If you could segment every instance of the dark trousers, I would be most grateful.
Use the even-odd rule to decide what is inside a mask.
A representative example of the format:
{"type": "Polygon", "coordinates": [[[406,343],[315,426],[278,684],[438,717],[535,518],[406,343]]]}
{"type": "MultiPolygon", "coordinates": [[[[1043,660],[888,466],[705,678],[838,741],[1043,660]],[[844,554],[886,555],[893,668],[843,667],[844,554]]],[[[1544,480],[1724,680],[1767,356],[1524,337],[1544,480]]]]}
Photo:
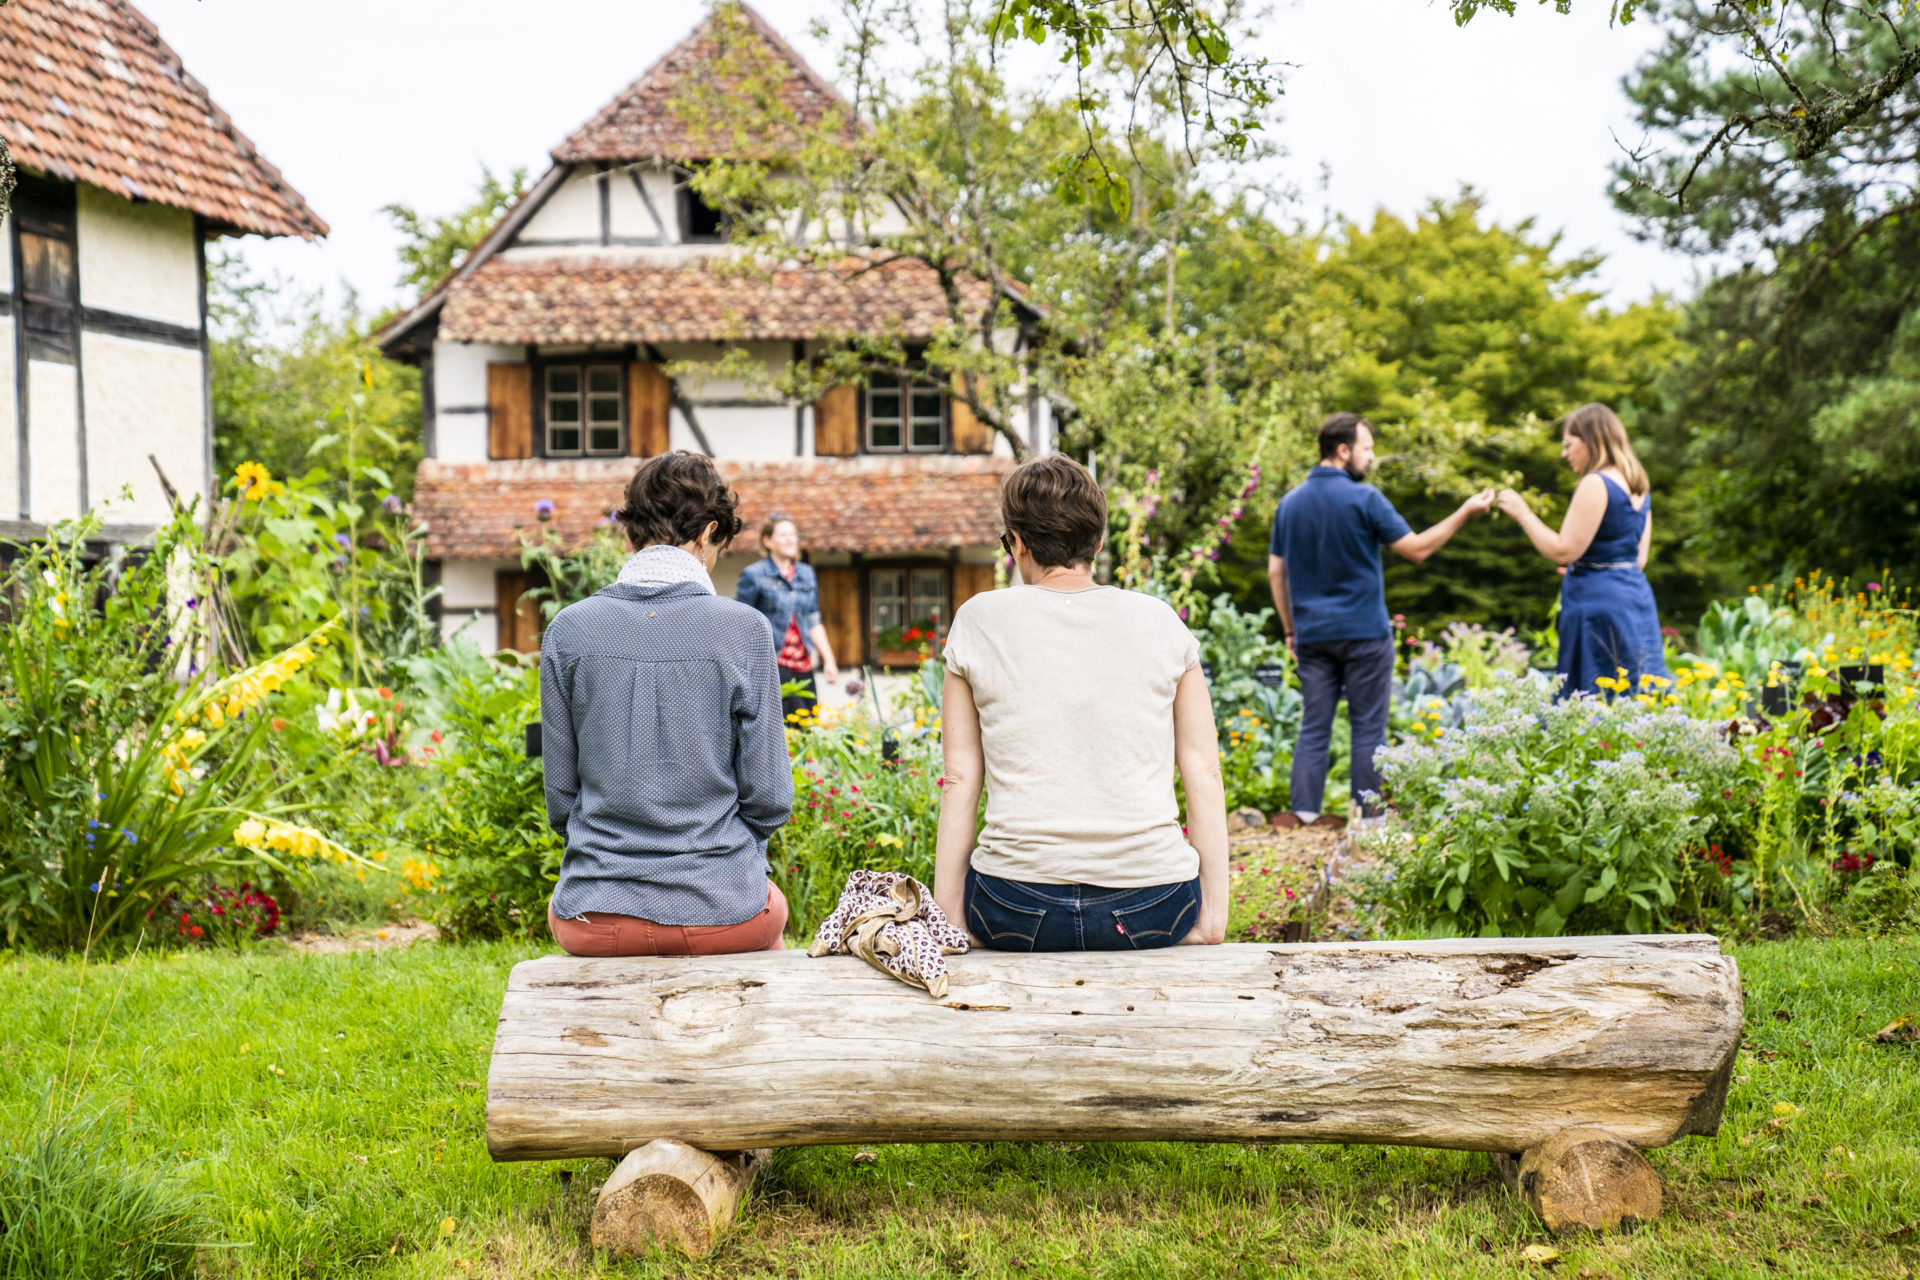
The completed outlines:
{"type": "Polygon", "coordinates": [[[1196,924],[1201,897],[1199,880],[1138,888],[1113,888],[1021,882],[982,874],[969,868],[965,886],[964,908],[968,928],[985,948],[1009,951],[1097,951],[1154,949],[1177,945],[1196,924]]]}
{"type": "Polygon", "coordinates": [[[1291,809],[1300,812],[1322,811],[1333,720],[1343,693],[1348,703],[1351,734],[1351,791],[1357,803],[1366,792],[1378,792],[1382,783],[1373,761],[1375,751],[1386,742],[1395,651],[1392,636],[1374,639],[1305,643],[1296,645],[1297,668],[1303,700],[1302,726],[1290,769],[1291,809]]]}
{"type": "Polygon", "coordinates": [[[817,683],[813,672],[801,672],[782,667],[778,667],[778,676],[783,685],[796,682],[804,686],[806,693],[782,696],[782,717],[789,717],[797,710],[806,710],[810,712],[817,710],[817,683]]]}

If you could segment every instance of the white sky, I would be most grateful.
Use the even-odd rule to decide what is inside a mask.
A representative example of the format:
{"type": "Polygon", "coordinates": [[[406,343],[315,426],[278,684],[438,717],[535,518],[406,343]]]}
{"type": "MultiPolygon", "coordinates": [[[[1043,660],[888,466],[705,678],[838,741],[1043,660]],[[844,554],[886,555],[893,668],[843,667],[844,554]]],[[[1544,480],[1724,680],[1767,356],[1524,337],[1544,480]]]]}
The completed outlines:
{"type": "MultiPolygon", "coordinates": [[[[599,0],[331,0],[320,6],[241,0],[135,0],[220,105],[333,228],[320,245],[247,239],[244,252],[256,267],[337,296],[344,281],[374,307],[399,300],[394,234],[380,206],[396,200],[433,214],[468,201],[484,162],[500,173],[521,164],[537,177],[553,147],[691,29],[705,12],[698,0],[617,4],[599,0]]],[[[1487,12],[1461,30],[1438,0],[1291,0],[1264,22],[1259,42],[1267,56],[1293,63],[1276,138],[1288,150],[1283,172],[1303,192],[1303,214],[1368,218],[1380,206],[1405,214],[1470,182],[1504,222],[1532,216],[1543,229],[1564,231],[1567,250],[1599,249],[1609,257],[1603,278],[1614,302],[1691,289],[1693,262],[1634,241],[1605,194],[1609,165],[1619,153],[1610,128],[1636,142],[1618,82],[1656,37],[1650,22],[1610,29],[1605,0],[1577,0],[1571,16],[1529,6],[1512,19],[1487,12]]],[[[819,0],[755,0],[756,6],[825,76],[834,74],[831,54],[806,29],[823,10],[819,0]]]]}

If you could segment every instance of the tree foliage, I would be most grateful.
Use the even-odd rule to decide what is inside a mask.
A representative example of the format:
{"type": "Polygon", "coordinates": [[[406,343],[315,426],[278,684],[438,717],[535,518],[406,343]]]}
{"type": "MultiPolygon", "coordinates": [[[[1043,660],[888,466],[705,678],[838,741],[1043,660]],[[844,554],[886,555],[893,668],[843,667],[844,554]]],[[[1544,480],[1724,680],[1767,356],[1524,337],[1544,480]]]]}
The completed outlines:
{"type": "Polygon", "coordinates": [[[527,190],[527,170],[523,167],[512,169],[503,180],[483,164],[474,201],[446,216],[426,216],[404,203],[394,202],[382,207],[402,237],[400,285],[426,293],[458,268],[527,190]]]}
{"type": "Polygon", "coordinates": [[[382,470],[395,492],[407,497],[421,453],[419,371],[386,359],[370,339],[378,322],[362,312],[351,293],[339,310],[329,310],[319,295],[295,292],[252,275],[238,255],[217,253],[209,256],[210,369],[217,467],[223,477],[248,460],[259,463],[275,476],[304,474],[351,417],[364,451],[359,460],[382,470]]]}
{"type": "MultiPolygon", "coordinates": [[[[1697,550],[1725,572],[1755,580],[1813,566],[1877,575],[1886,567],[1911,572],[1920,561],[1920,458],[1911,442],[1920,400],[1914,279],[1920,260],[1920,198],[1913,158],[1920,150],[1920,94],[1907,84],[1864,105],[1833,149],[1811,155],[1778,137],[1725,151],[1692,178],[1698,198],[1682,208],[1652,199],[1625,164],[1616,190],[1622,207],[1640,216],[1648,233],[1684,250],[1738,252],[1746,263],[1708,283],[1690,309],[1684,333],[1692,352],[1661,378],[1662,412],[1654,422],[1660,454],[1684,466],[1698,499],[1697,550]]],[[[1656,137],[1687,145],[1766,104],[1792,110],[1793,92],[1720,56],[1737,31],[1729,17],[1695,0],[1664,0],[1647,8],[1667,27],[1667,42],[1627,83],[1627,93],[1656,137]]],[[[1920,24],[1908,7],[1888,13],[1873,5],[1834,5],[1778,13],[1766,37],[1783,71],[1808,98],[1830,100],[1892,73],[1920,35],[1920,24]]]]}

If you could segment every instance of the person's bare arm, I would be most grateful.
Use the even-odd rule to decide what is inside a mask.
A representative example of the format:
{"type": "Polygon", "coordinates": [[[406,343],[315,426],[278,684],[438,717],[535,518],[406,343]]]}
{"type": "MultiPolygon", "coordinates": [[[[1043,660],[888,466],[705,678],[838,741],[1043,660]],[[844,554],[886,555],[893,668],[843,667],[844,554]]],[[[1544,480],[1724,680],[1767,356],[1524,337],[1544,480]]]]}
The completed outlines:
{"type": "Polygon", "coordinates": [[[1646,512],[1646,516],[1637,554],[1637,564],[1640,570],[1644,572],[1649,562],[1652,518],[1650,507],[1646,512]]]}
{"type": "Polygon", "coordinates": [[[1420,563],[1444,546],[1474,515],[1490,510],[1494,499],[1494,491],[1490,489],[1471,496],[1446,518],[1420,533],[1410,533],[1389,545],[1390,549],[1410,562],[1420,563]]]}
{"type": "Polygon", "coordinates": [[[1284,639],[1290,653],[1294,652],[1294,622],[1283,557],[1268,554],[1268,576],[1272,598],[1282,626],[1284,639]]]}
{"type": "Polygon", "coordinates": [[[1175,691],[1174,716],[1176,763],[1185,788],[1187,837],[1200,855],[1201,906],[1198,920],[1182,944],[1216,944],[1224,941],[1228,914],[1228,848],[1224,783],[1221,771],[1217,732],[1206,682],[1197,666],[1185,672],[1175,691]]]}
{"type": "Polygon", "coordinates": [[[839,680],[839,671],[833,648],[824,625],[816,622],[810,629],[809,635],[822,660],[822,676],[831,684],[839,680]]]}
{"type": "Polygon", "coordinates": [[[1605,481],[1597,474],[1589,474],[1579,482],[1560,530],[1556,532],[1530,510],[1523,496],[1510,489],[1501,489],[1498,500],[1501,510],[1517,522],[1535,547],[1545,558],[1558,565],[1571,564],[1585,554],[1598,530],[1606,508],[1605,481]]]}
{"type": "Polygon", "coordinates": [[[977,812],[984,779],[984,760],[977,709],[968,681],[949,670],[944,679],[941,712],[941,732],[944,762],[936,840],[934,897],[953,925],[965,929],[964,904],[965,881],[977,835],[977,812]]]}

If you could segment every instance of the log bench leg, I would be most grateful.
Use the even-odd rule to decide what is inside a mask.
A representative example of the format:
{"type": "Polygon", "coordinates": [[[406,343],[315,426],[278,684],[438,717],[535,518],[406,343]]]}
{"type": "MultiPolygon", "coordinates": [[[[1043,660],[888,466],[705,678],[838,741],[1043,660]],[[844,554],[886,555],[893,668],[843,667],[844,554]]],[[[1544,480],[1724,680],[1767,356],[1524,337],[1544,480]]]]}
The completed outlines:
{"type": "Polygon", "coordinates": [[[1601,1129],[1584,1127],[1561,1131],[1518,1156],[1494,1155],[1495,1164],[1503,1179],[1523,1197],[1556,1235],[1578,1230],[1608,1231],[1654,1219],[1660,1211],[1662,1194],[1658,1176],[1638,1149],[1601,1129]]]}
{"type": "Polygon", "coordinates": [[[657,1139],[627,1154],[602,1186],[592,1214],[590,1232],[591,1245],[621,1259],[642,1253],[651,1245],[675,1247],[696,1258],[708,1254],[734,1218],[759,1165],[771,1154],[768,1149],[716,1154],[669,1139],[657,1139]]]}

